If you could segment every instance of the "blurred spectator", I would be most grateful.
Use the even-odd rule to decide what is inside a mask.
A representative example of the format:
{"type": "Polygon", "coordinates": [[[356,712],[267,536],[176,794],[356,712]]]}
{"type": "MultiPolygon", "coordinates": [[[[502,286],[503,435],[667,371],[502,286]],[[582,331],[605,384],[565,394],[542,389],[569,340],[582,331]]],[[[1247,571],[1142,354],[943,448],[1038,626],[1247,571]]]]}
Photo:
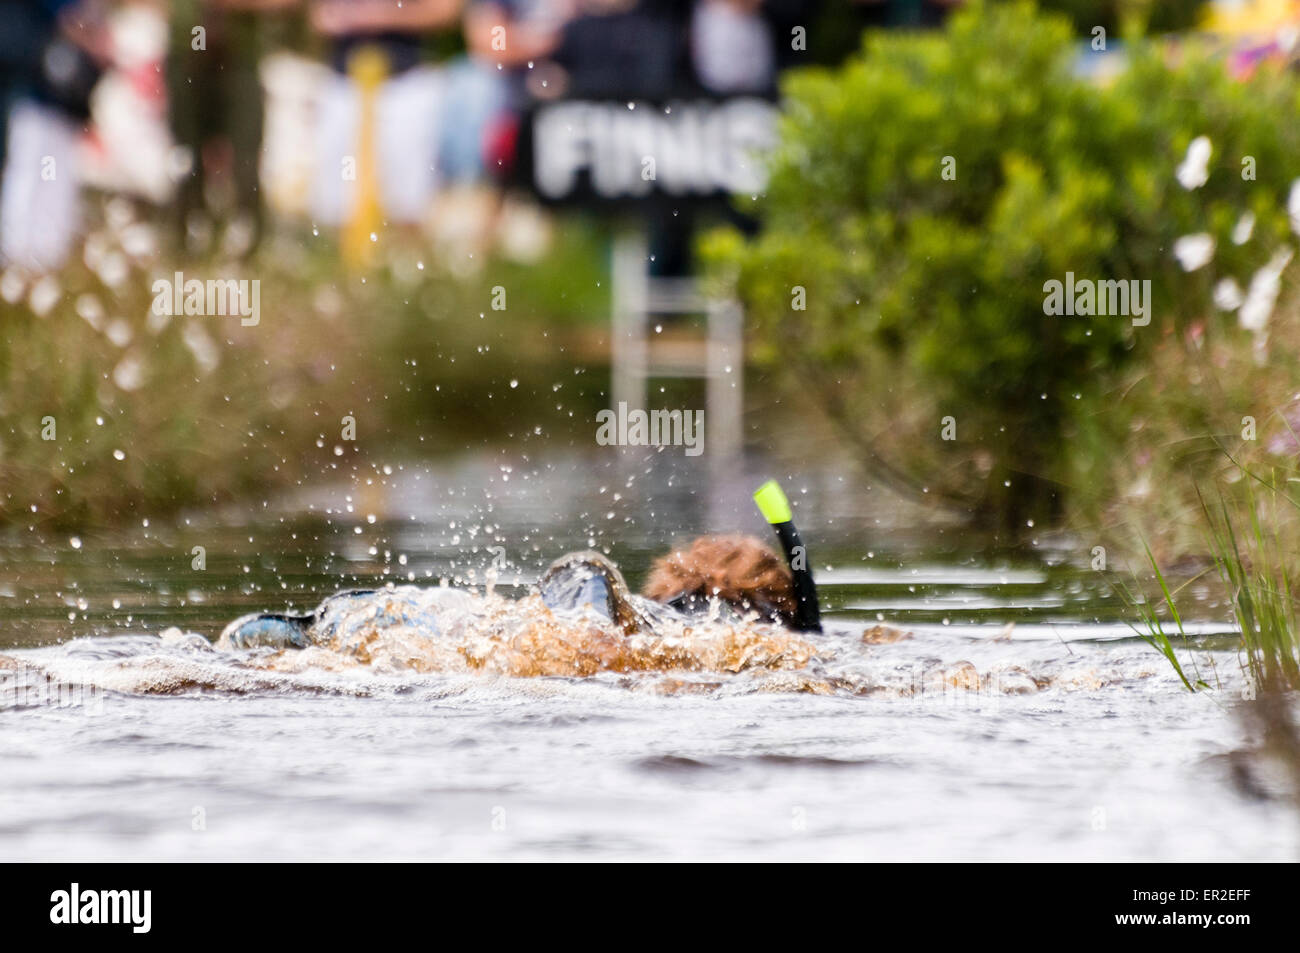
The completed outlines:
{"type": "Polygon", "coordinates": [[[763,14],[761,0],[700,0],[695,4],[691,24],[691,47],[694,69],[703,87],[714,94],[767,93],[774,83],[776,69],[773,29],[763,14]]]}
{"type": "Polygon", "coordinates": [[[182,247],[201,245],[209,229],[203,212],[212,210],[214,182],[220,182],[219,170],[228,170],[237,225],[228,243],[236,253],[250,251],[262,234],[265,212],[258,184],[264,113],[259,64],[275,38],[267,34],[283,30],[283,13],[297,5],[298,0],[172,0],[172,45],[167,68],[169,112],[174,140],[189,153],[189,171],[179,180],[175,206],[182,247]]]}
{"type": "Polygon", "coordinates": [[[157,207],[169,206],[176,192],[177,178],[186,167],[170,133],[166,81],[170,31],[167,6],[158,0],[127,0],[114,6],[108,27],[111,43],[111,59],[92,96],[93,121],[82,151],[80,172],[83,187],[141,197],[157,207]]]}
{"type": "Polygon", "coordinates": [[[530,86],[534,95],[545,98],[552,97],[638,99],[661,102],[673,96],[690,94],[697,89],[689,59],[689,22],[692,4],[687,0],[578,0],[573,18],[565,25],[550,61],[559,71],[548,71],[530,86]]]}
{"type": "Polygon", "coordinates": [[[359,178],[376,176],[383,210],[390,221],[417,225],[427,213],[439,183],[437,163],[438,133],[446,102],[444,76],[427,65],[426,41],[430,35],[457,24],[463,0],[407,0],[400,4],[391,0],[314,0],[311,9],[311,24],[328,39],[335,76],[320,93],[316,150],[317,168],[312,203],[314,218],[323,224],[340,225],[350,220],[356,210],[359,178]],[[365,49],[381,53],[387,78],[379,89],[373,128],[362,129],[362,89],[347,73],[357,54],[365,49]],[[375,156],[378,169],[361,168],[363,153],[375,156]]]}
{"type": "Polygon", "coordinates": [[[448,97],[456,106],[458,121],[444,124],[440,150],[440,162],[449,179],[463,182],[482,178],[486,151],[493,151],[488,144],[515,141],[514,120],[529,102],[528,80],[537,64],[545,60],[558,46],[563,25],[572,14],[573,0],[470,0],[463,21],[468,56],[451,68],[448,78],[448,97]]]}
{"type": "Polygon", "coordinates": [[[330,41],[331,63],[339,73],[346,73],[350,56],[362,45],[379,46],[388,60],[390,75],[397,75],[418,65],[424,58],[424,39],[431,33],[453,25],[459,16],[463,0],[312,0],[311,21],[314,28],[330,41]]]}
{"type": "Polygon", "coordinates": [[[99,63],[105,58],[107,40],[101,3],[60,0],[0,0],[0,149],[3,177],[0,187],[0,260],[40,272],[56,268],[68,253],[77,230],[77,147],[89,115],[90,95],[100,73],[99,63]]]}

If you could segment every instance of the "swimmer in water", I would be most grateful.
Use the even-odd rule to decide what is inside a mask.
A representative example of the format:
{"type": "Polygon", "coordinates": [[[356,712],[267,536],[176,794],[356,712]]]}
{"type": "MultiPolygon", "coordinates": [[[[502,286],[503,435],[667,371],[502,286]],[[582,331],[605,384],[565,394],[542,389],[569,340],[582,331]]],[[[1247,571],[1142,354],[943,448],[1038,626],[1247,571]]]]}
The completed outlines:
{"type": "MultiPolygon", "coordinates": [[[[704,536],[655,560],[641,595],[633,595],[618,568],[602,554],[589,551],[566,554],[552,563],[536,586],[545,606],[560,612],[591,610],[629,634],[654,632],[667,613],[685,619],[726,612],[738,620],[781,625],[799,632],[821,632],[818,602],[805,548],[794,528],[788,502],[776,482],[768,482],[755,495],[756,503],[775,529],[785,551],[786,563],[761,541],[749,536],[704,536]]],[[[349,590],[330,596],[311,614],[263,613],[244,616],[226,627],[217,644],[231,648],[302,648],[327,642],[343,615],[378,590],[349,590]]],[[[457,590],[444,590],[449,604],[467,595],[457,590]]],[[[425,623],[430,629],[438,629],[436,614],[425,623]]]]}

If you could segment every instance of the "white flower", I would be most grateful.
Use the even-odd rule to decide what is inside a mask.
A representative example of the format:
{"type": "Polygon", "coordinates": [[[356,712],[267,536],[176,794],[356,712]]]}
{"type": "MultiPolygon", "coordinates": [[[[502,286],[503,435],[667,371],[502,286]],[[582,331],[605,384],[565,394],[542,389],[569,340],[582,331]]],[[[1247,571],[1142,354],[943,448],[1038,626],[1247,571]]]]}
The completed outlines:
{"type": "Polygon", "coordinates": [[[1208,165],[1212,150],[1211,143],[1207,136],[1199,136],[1190,143],[1184,161],[1178,166],[1176,174],[1179,182],[1185,189],[1193,190],[1205,184],[1208,179],[1208,165]]]}
{"type": "Polygon", "coordinates": [[[94,330],[99,331],[103,330],[103,321],[105,314],[103,306],[99,299],[88,293],[84,293],[76,299],[75,306],[76,313],[86,321],[94,330]]]}
{"type": "Polygon", "coordinates": [[[197,322],[186,322],[182,328],[182,341],[191,352],[201,373],[207,375],[219,365],[220,357],[218,349],[210,337],[197,322]]]}
{"type": "Polygon", "coordinates": [[[1234,227],[1231,238],[1234,244],[1241,245],[1247,242],[1251,237],[1256,220],[1253,212],[1247,211],[1242,215],[1237,223],[1234,227]]]}
{"type": "Polygon", "coordinates": [[[26,288],[26,281],[17,269],[8,269],[0,277],[0,298],[10,304],[16,304],[22,297],[26,288]]]}
{"type": "Polygon", "coordinates": [[[45,317],[59,301],[62,296],[62,291],[56,279],[50,275],[46,275],[38,280],[29,291],[28,303],[32,311],[40,317],[45,317]]]}
{"type": "Polygon", "coordinates": [[[111,343],[120,348],[124,348],[132,341],[133,333],[131,326],[123,319],[117,318],[107,326],[105,333],[111,343]]]}
{"type": "Polygon", "coordinates": [[[1294,254],[1288,247],[1276,253],[1269,263],[1259,269],[1252,278],[1248,292],[1238,314],[1240,326],[1257,333],[1263,331],[1275,305],[1280,289],[1280,276],[1294,254]]]}
{"type": "Polygon", "coordinates": [[[110,288],[118,288],[127,280],[130,271],[128,261],[122,253],[115,249],[104,254],[97,264],[95,271],[102,282],[110,288]]]}
{"type": "Polygon", "coordinates": [[[1213,299],[1216,306],[1220,309],[1226,311],[1233,311],[1241,306],[1243,298],[1242,290],[1234,278],[1224,278],[1216,284],[1213,293],[1213,299]]]}
{"type": "Polygon", "coordinates": [[[115,384],[119,389],[129,392],[137,390],[144,382],[144,362],[139,354],[132,352],[126,355],[116,366],[111,374],[115,384]]]}
{"type": "Polygon", "coordinates": [[[1174,243],[1173,252],[1184,271],[1189,272],[1197,270],[1209,262],[1213,257],[1215,249],[1215,240],[1209,233],[1204,232],[1180,237],[1174,243]]]}
{"type": "Polygon", "coordinates": [[[1300,179],[1297,179],[1292,185],[1288,198],[1287,209],[1291,227],[1293,232],[1300,235],[1300,179]]]}
{"type": "Polygon", "coordinates": [[[122,231],[120,238],[123,251],[132,258],[139,259],[153,257],[157,252],[158,244],[154,228],[146,223],[137,222],[126,226],[122,231]]]}

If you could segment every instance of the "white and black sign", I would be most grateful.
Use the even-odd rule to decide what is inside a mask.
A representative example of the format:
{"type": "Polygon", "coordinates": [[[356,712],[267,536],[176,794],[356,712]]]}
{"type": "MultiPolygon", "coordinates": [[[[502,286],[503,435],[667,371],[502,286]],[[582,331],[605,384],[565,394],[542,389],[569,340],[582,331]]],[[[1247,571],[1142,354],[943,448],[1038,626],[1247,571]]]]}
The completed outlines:
{"type": "Polygon", "coordinates": [[[568,100],[539,106],[530,118],[531,184],[542,199],[552,202],[585,201],[623,202],[667,197],[705,199],[760,192],[766,183],[765,155],[775,143],[777,108],[773,103],[755,96],[728,99],[679,101],[660,106],[642,102],[568,100]]]}

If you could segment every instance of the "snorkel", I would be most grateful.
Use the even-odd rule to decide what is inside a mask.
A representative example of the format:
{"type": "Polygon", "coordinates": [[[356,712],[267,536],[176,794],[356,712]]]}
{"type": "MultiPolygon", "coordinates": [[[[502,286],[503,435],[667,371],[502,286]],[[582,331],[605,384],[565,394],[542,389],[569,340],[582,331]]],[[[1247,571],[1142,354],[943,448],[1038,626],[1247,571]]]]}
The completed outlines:
{"type": "Polygon", "coordinates": [[[798,632],[821,632],[820,613],[815,583],[808,562],[807,551],[793,522],[789,501],[776,480],[769,480],[753,493],[756,505],[762,514],[774,528],[793,576],[793,586],[797,604],[794,627],[798,632]]]}

